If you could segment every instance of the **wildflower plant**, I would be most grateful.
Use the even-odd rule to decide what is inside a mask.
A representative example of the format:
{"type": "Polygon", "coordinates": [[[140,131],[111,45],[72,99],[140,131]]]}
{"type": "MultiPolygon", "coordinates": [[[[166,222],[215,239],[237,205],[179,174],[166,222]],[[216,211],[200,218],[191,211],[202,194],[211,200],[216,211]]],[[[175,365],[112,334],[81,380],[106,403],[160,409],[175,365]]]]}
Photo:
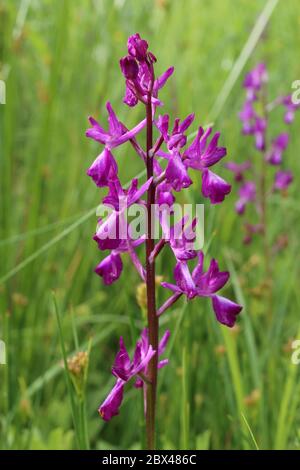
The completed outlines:
{"type": "Polygon", "coordinates": [[[254,159],[247,160],[239,164],[234,162],[227,163],[226,167],[233,172],[235,181],[238,185],[238,199],[235,206],[236,212],[241,216],[250,213],[247,206],[252,206],[256,214],[254,218],[244,224],[245,232],[244,243],[250,243],[255,235],[261,235],[264,240],[264,251],[267,270],[270,274],[270,243],[268,235],[267,205],[272,194],[279,192],[283,197],[293,180],[292,172],[286,166],[283,156],[289,144],[289,133],[284,129],[274,137],[270,135],[271,112],[276,108],[283,108],[283,123],[287,126],[293,122],[296,110],[300,107],[298,103],[293,103],[292,96],[279,96],[270,103],[268,97],[268,75],[265,63],[260,63],[246,75],[243,85],[246,92],[246,98],[239,116],[242,123],[242,134],[252,136],[257,154],[257,165],[254,159]]]}
{"type": "Polygon", "coordinates": [[[124,103],[131,108],[141,103],[145,110],[145,119],[129,130],[117,117],[110,103],[106,105],[108,116],[108,130],[104,129],[94,118],[90,118],[91,126],[85,134],[105,147],[87,171],[97,187],[109,189],[102,202],[109,210],[107,217],[100,216],[94,238],[100,250],[109,252],[94,270],[102,279],[105,285],[110,285],[120,278],[123,268],[122,256],[127,252],[145,287],[145,291],[139,288],[139,303],[145,305],[147,324],[135,346],[132,358],[128,352],[122,337],[112,370],[115,380],[115,385],[99,408],[99,414],[106,422],[118,414],[122,402],[125,385],[132,381],[134,387],[143,389],[147,444],[148,449],[155,449],[155,427],[157,376],[160,369],[168,364],[168,359],[162,357],[165,351],[170,334],[169,329],[160,335],[159,318],[182,296],[189,301],[197,297],[210,297],[216,319],[222,324],[232,327],[242,307],[234,302],[217,294],[228,281],[230,273],[220,270],[216,260],[212,259],[206,272],[204,268],[204,253],[196,247],[197,218],[184,217],[172,225],[167,223],[165,215],[175,213],[176,194],[194,184],[188,170],[197,170],[202,180],[202,195],[213,204],[222,202],[231,189],[230,185],[210,169],[226,155],[226,149],[218,145],[219,133],[213,133],[212,128],[205,130],[200,126],[194,140],[188,146],[186,132],[194,122],[194,114],[190,114],[183,120],[177,119],[172,123],[169,115],[156,113],[163,105],[158,92],[164,87],[174,71],[173,67],[168,68],[161,76],[156,77],[155,72],[156,57],[149,51],[147,42],[136,33],[127,40],[128,54],[120,60],[120,67],[125,80],[125,90],[124,103]],[[142,185],[135,177],[128,188],[123,187],[118,174],[118,166],[113,154],[114,147],[128,144],[132,147],[145,167],[147,178],[142,185]],[[156,301],[157,279],[155,269],[156,259],[165,247],[169,247],[174,255],[174,282],[160,282],[161,286],[171,292],[164,304],[157,308],[156,301]],[[145,231],[138,237],[134,237],[124,213],[136,204],[145,210],[145,231]],[[157,241],[154,236],[154,224],[158,220],[163,233],[157,241]],[[146,143],[144,148],[137,140],[145,129],[146,143]],[[145,246],[145,264],[140,259],[141,246],[145,246]],[[195,263],[192,270],[190,262],[195,263]]]}

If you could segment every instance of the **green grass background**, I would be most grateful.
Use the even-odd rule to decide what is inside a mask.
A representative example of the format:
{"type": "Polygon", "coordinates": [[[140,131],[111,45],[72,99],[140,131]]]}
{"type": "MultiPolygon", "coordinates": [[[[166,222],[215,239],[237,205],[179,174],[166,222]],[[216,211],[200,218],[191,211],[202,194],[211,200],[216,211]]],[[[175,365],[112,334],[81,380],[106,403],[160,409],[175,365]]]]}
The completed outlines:
{"type": "MultiPolygon", "coordinates": [[[[262,36],[220,110],[215,114],[213,107],[266,2],[261,0],[173,0],[1,0],[0,8],[0,78],[6,80],[8,104],[0,106],[1,139],[0,144],[1,217],[0,256],[0,338],[6,341],[7,365],[0,365],[0,449],[42,449],[77,448],[68,392],[64,377],[59,335],[50,291],[55,291],[62,322],[63,341],[68,355],[76,349],[72,331],[72,310],[80,349],[86,351],[88,340],[92,338],[86,397],[87,419],[90,447],[95,449],[140,448],[143,440],[141,399],[138,391],[129,388],[120,415],[106,425],[98,416],[96,409],[112,385],[110,370],[121,333],[130,347],[143,324],[144,319],[135,299],[138,277],[127,261],[121,281],[106,289],[92,270],[102,257],[91,238],[97,224],[93,208],[99,203],[102,195],[84,173],[100,148],[84,136],[88,115],[93,114],[103,125],[106,121],[105,102],[109,99],[122,120],[131,126],[144,116],[141,105],[131,110],[122,104],[124,85],[117,60],[124,54],[127,37],[138,30],[147,40],[158,59],[158,74],[171,65],[175,65],[175,74],[161,94],[167,112],[182,117],[194,110],[197,123],[204,125],[213,120],[228,150],[228,160],[258,159],[250,140],[240,137],[241,124],[236,117],[245,96],[241,86],[244,72],[259,61],[266,61],[270,74],[269,97],[289,92],[292,81],[299,79],[300,7],[298,0],[279,1],[262,36]]],[[[272,198],[269,207],[269,241],[272,245],[279,234],[288,233],[288,246],[273,257],[273,308],[268,316],[261,240],[257,240],[249,247],[242,246],[241,222],[234,213],[235,190],[221,206],[206,207],[205,250],[231,272],[231,283],[224,293],[245,305],[236,330],[231,332],[216,323],[209,301],[198,299],[186,306],[181,300],[162,320],[162,329],[171,328],[172,336],[167,353],[171,363],[160,375],[158,406],[158,444],[160,448],[235,449],[275,448],[296,449],[300,448],[300,392],[299,369],[290,363],[291,350],[286,346],[291,338],[300,338],[299,249],[299,131],[300,119],[298,115],[290,130],[291,142],[285,156],[285,164],[294,172],[295,180],[286,198],[272,198]]],[[[143,169],[129,146],[116,152],[123,183],[143,169]]],[[[167,252],[158,264],[158,273],[171,280],[173,260],[167,252]]],[[[201,202],[199,177],[189,196],[183,194],[182,201],[201,202]]],[[[281,113],[273,113],[271,127],[273,135],[282,129],[281,113]]],[[[219,173],[229,180],[232,176],[219,164],[219,173]]],[[[159,292],[159,303],[167,294],[159,292]]]]}

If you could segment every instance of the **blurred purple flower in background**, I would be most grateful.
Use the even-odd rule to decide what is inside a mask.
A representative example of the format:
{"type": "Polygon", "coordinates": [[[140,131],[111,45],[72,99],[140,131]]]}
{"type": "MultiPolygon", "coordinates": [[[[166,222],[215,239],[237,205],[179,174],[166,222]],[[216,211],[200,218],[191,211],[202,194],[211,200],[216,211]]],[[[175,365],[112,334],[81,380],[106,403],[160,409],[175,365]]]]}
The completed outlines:
{"type": "Polygon", "coordinates": [[[246,235],[244,239],[244,243],[251,243],[254,234],[262,234],[265,239],[265,255],[269,260],[267,233],[267,202],[274,190],[286,191],[293,180],[292,172],[283,168],[277,171],[273,178],[274,183],[271,188],[266,187],[269,180],[267,173],[274,167],[284,167],[283,155],[289,145],[289,134],[285,131],[281,132],[270,141],[270,114],[277,106],[283,106],[285,111],[284,122],[289,125],[294,119],[296,110],[300,108],[300,104],[294,104],[290,95],[284,97],[280,96],[270,103],[267,102],[267,87],[268,75],[265,64],[261,63],[246,75],[243,86],[246,90],[246,98],[239,116],[242,123],[242,134],[253,136],[256,149],[259,151],[256,162],[248,159],[242,163],[230,162],[224,165],[227,169],[233,172],[235,181],[240,185],[238,189],[238,199],[235,205],[236,212],[240,215],[244,215],[247,204],[252,202],[259,222],[245,224],[246,235]],[[245,182],[245,173],[251,173],[251,180],[245,182]]]}

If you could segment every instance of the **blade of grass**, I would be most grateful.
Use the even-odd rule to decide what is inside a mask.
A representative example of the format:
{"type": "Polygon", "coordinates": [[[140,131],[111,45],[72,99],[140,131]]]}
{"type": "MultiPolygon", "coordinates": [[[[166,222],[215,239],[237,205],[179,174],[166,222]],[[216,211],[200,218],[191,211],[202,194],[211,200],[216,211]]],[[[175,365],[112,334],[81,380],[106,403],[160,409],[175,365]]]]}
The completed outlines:
{"type": "Polygon", "coordinates": [[[60,313],[55,295],[53,291],[52,296],[53,304],[57,322],[60,341],[64,365],[64,371],[70,403],[73,422],[74,427],[78,446],[81,447],[82,443],[80,425],[80,418],[78,415],[77,409],[75,401],[75,393],[72,384],[69,372],[67,360],[67,355],[64,342],[64,339],[60,313]]]}
{"type": "Polygon", "coordinates": [[[214,121],[220,113],[243,69],[254,50],[262,34],[265,29],[278,2],[278,0],[268,0],[256,22],[240,54],[234,64],[229,75],[222,88],[209,114],[209,115],[214,121]]]}
{"type": "Polygon", "coordinates": [[[243,419],[249,432],[251,438],[254,444],[256,450],[259,450],[259,448],[256,440],[249,424],[244,414],[242,414],[243,419]]]}

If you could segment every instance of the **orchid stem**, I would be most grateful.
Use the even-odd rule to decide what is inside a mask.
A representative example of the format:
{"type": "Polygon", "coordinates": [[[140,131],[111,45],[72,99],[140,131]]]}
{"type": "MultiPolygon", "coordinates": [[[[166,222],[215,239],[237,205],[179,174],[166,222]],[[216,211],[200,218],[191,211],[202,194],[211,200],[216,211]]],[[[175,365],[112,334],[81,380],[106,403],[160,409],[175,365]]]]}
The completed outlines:
{"type": "MultiPolygon", "coordinates": [[[[156,405],[157,382],[158,348],[158,318],[156,314],[155,285],[155,262],[150,263],[150,256],[154,248],[154,240],[152,236],[152,208],[155,203],[155,187],[152,181],[147,193],[147,228],[146,251],[146,278],[147,300],[147,314],[149,341],[156,353],[149,363],[148,372],[148,378],[151,383],[146,385],[146,435],[147,449],[151,450],[155,450],[155,427],[156,405]]],[[[150,156],[150,152],[153,146],[153,136],[152,99],[152,92],[149,92],[146,107],[147,133],[147,158],[146,162],[147,172],[147,179],[153,177],[153,156],[150,156]]]]}
{"type": "Polygon", "coordinates": [[[149,385],[151,385],[151,381],[141,372],[138,374],[139,376],[143,381],[145,383],[149,385]]]}
{"type": "MultiPolygon", "coordinates": [[[[264,253],[265,269],[266,280],[269,284],[272,279],[271,254],[268,237],[268,227],[267,204],[266,175],[267,169],[266,157],[268,149],[267,138],[267,134],[265,138],[266,144],[266,150],[262,156],[261,171],[260,182],[261,218],[264,253]]],[[[267,286],[268,304],[268,314],[270,319],[272,312],[272,288],[270,284],[270,287],[267,286]]],[[[265,87],[264,93],[262,98],[262,102],[264,113],[264,117],[268,123],[267,96],[267,91],[265,87]]]]}

